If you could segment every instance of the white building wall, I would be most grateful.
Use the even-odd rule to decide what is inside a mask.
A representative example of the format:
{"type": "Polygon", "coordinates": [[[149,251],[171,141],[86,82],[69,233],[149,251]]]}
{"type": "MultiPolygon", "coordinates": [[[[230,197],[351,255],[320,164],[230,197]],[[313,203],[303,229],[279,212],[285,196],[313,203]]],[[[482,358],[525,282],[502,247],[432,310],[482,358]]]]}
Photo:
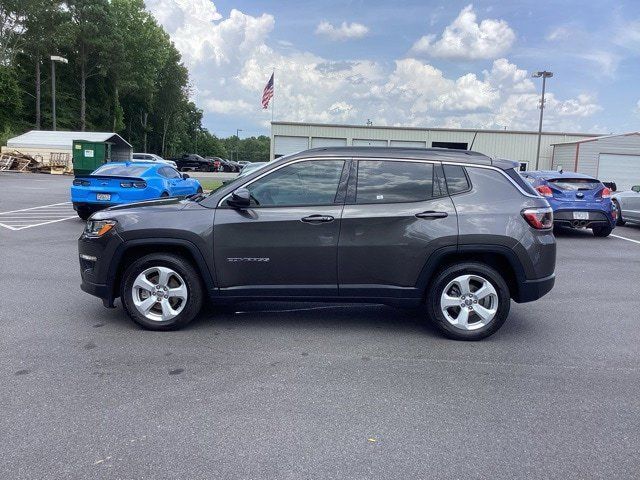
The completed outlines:
{"type": "MultiPolygon", "coordinates": [[[[535,167],[538,132],[517,132],[497,130],[431,129],[393,127],[375,127],[348,125],[331,125],[278,122],[273,122],[271,135],[272,141],[272,158],[283,153],[273,148],[275,136],[307,137],[307,144],[311,145],[311,138],[325,137],[346,139],[346,144],[352,146],[354,139],[384,140],[388,142],[395,141],[422,142],[427,147],[431,147],[433,142],[454,142],[467,143],[472,150],[494,157],[505,158],[528,163],[531,170],[535,167]]],[[[595,137],[599,135],[591,134],[542,133],[540,169],[551,168],[552,144],[595,137]]]]}
{"type": "Polygon", "coordinates": [[[577,172],[597,177],[599,173],[598,168],[599,154],[640,155],[640,135],[636,134],[625,135],[611,136],[592,141],[579,143],[577,172]]]}
{"type": "Polygon", "coordinates": [[[575,166],[576,152],[577,144],[567,144],[565,145],[556,145],[553,149],[553,153],[552,155],[553,159],[551,167],[552,170],[557,170],[561,165],[564,171],[575,171],[575,166]]]}

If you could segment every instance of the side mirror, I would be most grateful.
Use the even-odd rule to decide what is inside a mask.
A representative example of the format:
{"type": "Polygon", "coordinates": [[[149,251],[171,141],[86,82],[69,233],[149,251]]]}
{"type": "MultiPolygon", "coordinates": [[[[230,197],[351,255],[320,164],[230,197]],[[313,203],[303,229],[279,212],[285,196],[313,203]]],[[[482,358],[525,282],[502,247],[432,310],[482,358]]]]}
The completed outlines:
{"type": "Polygon", "coordinates": [[[232,207],[241,209],[246,208],[250,206],[251,195],[248,189],[244,188],[240,188],[232,193],[231,198],[227,199],[227,204],[232,207]]]}
{"type": "Polygon", "coordinates": [[[182,176],[183,179],[187,179],[191,177],[186,173],[183,173],[182,176]]]}
{"type": "Polygon", "coordinates": [[[632,191],[637,192],[635,193],[640,193],[640,185],[636,185],[632,187],[632,191]]]}

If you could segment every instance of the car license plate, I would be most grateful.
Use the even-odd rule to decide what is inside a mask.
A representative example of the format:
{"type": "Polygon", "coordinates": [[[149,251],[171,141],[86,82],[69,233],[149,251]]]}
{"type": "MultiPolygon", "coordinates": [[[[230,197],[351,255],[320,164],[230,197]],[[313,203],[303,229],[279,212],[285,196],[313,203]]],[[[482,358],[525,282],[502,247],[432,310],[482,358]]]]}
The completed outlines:
{"type": "Polygon", "coordinates": [[[106,201],[110,201],[111,199],[111,194],[98,193],[97,196],[97,200],[106,201]]]}
{"type": "Polygon", "coordinates": [[[589,214],[588,212],[584,212],[574,211],[573,214],[573,219],[580,220],[588,220],[589,218],[589,214]]]}

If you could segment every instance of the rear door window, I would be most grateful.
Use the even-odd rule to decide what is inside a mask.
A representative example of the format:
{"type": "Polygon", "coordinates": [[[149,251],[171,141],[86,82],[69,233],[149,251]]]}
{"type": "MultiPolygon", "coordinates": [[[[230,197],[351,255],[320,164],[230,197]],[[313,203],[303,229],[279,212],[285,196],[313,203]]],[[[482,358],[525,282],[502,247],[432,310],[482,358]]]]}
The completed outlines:
{"type": "Polygon", "coordinates": [[[358,164],[358,169],[356,193],[356,204],[413,202],[424,201],[433,197],[433,178],[434,172],[433,164],[424,162],[390,161],[380,161],[360,160],[358,164]]]}

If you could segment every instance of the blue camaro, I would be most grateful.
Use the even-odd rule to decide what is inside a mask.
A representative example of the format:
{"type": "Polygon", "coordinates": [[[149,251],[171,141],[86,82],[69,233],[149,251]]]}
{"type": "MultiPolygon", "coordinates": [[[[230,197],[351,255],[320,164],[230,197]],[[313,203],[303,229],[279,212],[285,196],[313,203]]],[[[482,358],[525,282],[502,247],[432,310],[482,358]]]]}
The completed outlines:
{"type": "Polygon", "coordinates": [[[616,211],[611,200],[612,191],[595,178],[582,174],[572,172],[544,171],[521,172],[520,174],[532,185],[539,194],[547,199],[554,212],[554,224],[575,228],[591,228],[596,237],[607,237],[615,227],[616,221],[616,211]]]}
{"type": "Polygon", "coordinates": [[[103,165],[87,176],[77,176],[73,181],[71,189],[71,201],[80,218],[86,219],[94,212],[111,206],[163,197],[191,195],[202,192],[202,188],[198,180],[191,178],[186,174],[182,174],[172,167],[165,163],[135,162],[111,162],[103,165]]]}

